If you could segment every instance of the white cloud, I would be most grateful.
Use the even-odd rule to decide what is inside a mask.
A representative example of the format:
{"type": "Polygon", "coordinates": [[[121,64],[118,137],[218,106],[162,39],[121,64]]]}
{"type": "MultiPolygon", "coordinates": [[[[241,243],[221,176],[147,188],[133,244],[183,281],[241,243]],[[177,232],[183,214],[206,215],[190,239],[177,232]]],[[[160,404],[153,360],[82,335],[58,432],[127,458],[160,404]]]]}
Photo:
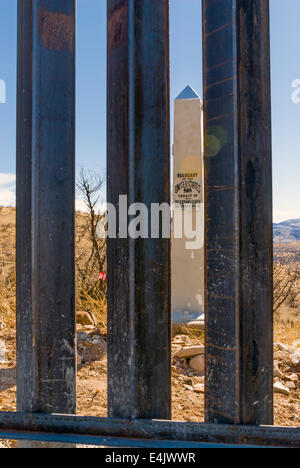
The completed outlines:
{"type": "Polygon", "coordinates": [[[77,199],[76,199],[75,203],[75,207],[76,211],[86,212],[87,210],[87,208],[83,200],[77,199]]]}
{"type": "MultiPolygon", "coordinates": [[[[83,199],[76,199],[75,203],[75,207],[76,211],[87,212],[88,212],[88,209],[83,199]]],[[[96,212],[101,213],[105,213],[106,209],[106,203],[104,202],[98,202],[95,208],[96,212]]]]}
{"type": "Polygon", "coordinates": [[[15,182],[16,178],[14,174],[0,173],[0,206],[14,206],[15,204],[15,182]]]}

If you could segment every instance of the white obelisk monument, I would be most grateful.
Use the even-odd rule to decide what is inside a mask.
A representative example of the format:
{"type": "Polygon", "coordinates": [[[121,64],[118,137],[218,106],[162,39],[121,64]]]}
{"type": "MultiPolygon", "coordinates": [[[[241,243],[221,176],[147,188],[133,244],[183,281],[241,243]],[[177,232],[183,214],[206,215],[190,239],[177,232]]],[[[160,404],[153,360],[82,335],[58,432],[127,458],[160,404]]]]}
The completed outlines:
{"type": "Polygon", "coordinates": [[[204,181],[203,158],[203,106],[200,98],[192,88],[188,86],[175,100],[174,142],[173,151],[174,162],[173,191],[172,263],[172,313],[173,323],[186,323],[195,322],[200,328],[204,323],[204,181]],[[191,228],[195,231],[196,239],[191,243],[191,228]]]}

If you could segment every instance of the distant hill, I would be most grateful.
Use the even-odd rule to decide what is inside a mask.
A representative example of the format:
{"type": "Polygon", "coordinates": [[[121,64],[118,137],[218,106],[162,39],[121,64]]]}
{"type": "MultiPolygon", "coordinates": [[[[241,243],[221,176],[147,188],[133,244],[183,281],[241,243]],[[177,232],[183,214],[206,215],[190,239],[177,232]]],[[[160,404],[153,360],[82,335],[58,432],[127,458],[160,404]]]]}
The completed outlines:
{"type": "Polygon", "coordinates": [[[300,241],[300,219],[292,219],[294,220],[289,220],[276,224],[275,222],[273,225],[273,231],[274,241],[277,242],[291,242],[300,241]]]}

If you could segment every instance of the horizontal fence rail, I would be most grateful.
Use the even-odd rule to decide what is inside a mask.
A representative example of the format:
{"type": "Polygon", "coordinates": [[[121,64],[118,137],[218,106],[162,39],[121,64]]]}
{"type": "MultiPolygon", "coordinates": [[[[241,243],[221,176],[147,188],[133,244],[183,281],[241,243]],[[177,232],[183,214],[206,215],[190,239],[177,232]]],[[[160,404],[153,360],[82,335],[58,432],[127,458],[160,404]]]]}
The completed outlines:
{"type": "Polygon", "coordinates": [[[0,413],[0,438],[22,440],[29,439],[37,441],[44,441],[80,444],[122,447],[136,447],[153,448],[157,447],[172,448],[191,448],[231,446],[246,447],[300,448],[300,428],[291,428],[267,426],[240,426],[216,424],[207,424],[152,420],[129,420],[61,415],[53,415],[14,413],[0,413]]]}

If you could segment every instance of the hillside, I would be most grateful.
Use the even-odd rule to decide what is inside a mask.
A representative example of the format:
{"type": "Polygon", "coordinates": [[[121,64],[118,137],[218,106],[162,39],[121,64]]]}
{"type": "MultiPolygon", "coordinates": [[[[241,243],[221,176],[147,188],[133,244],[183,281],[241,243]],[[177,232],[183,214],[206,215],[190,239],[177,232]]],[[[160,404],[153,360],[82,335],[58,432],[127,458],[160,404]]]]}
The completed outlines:
{"type": "Polygon", "coordinates": [[[288,220],[277,224],[275,223],[273,224],[273,228],[274,242],[293,242],[300,241],[300,219],[295,219],[291,220],[288,220]]]}

